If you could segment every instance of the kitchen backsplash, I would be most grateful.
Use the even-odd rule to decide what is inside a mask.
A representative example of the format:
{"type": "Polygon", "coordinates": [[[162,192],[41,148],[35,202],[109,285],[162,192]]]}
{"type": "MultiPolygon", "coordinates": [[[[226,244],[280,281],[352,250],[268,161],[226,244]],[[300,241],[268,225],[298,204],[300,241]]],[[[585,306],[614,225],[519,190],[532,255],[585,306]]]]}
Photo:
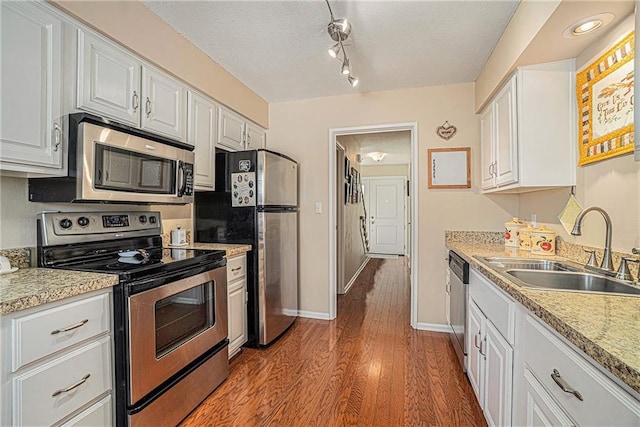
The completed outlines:
{"type": "Polygon", "coordinates": [[[445,230],[445,241],[472,243],[504,243],[504,232],[484,231],[455,231],[445,230]]]}

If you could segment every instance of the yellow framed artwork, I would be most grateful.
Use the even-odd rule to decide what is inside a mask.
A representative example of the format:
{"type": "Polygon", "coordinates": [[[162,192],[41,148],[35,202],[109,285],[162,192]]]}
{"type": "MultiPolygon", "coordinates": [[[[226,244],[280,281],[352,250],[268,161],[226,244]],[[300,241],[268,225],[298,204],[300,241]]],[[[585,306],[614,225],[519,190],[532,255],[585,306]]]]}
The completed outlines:
{"type": "Polygon", "coordinates": [[[578,125],[579,165],[584,165],[628,153],[632,153],[634,149],[634,121],[633,117],[634,105],[634,62],[634,32],[631,33],[576,76],[578,111],[578,125]]]}

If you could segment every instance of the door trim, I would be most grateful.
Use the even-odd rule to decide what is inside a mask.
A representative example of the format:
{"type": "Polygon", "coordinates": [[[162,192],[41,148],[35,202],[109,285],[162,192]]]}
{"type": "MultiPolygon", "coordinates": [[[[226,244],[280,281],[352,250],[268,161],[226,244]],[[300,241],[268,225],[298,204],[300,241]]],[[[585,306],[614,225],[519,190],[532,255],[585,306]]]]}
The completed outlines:
{"type": "MultiPolygon", "coordinates": [[[[417,329],[418,300],[417,296],[418,290],[419,255],[418,250],[418,233],[419,229],[418,218],[419,195],[418,189],[418,129],[418,122],[401,123],[339,128],[329,128],[328,148],[329,160],[329,195],[328,199],[329,209],[329,230],[335,230],[336,226],[336,149],[337,137],[343,135],[403,131],[411,131],[410,195],[410,214],[411,234],[410,251],[411,269],[410,273],[411,291],[411,326],[417,329]]],[[[329,319],[335,319],[337,314],[336,248],[336,236],[334,232],[329,232],[329,319]]]]}

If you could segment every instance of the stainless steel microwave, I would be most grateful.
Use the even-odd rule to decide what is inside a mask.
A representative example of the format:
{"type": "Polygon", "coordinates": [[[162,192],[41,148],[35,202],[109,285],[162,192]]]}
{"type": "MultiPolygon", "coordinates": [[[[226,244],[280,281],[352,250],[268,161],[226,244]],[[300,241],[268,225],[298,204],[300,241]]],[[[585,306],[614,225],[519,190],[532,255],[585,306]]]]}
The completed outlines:
{"type": "Polygon", "coordinates": [[[68,121],[68,173],[66,177],[43,178],[33,178],[29,180],[29,200],[35,202],[88,202],[154,204],[185,204],[193,202],[194,155],[192,146],[167,139],[85,113],[71,114],[68,121]]]}

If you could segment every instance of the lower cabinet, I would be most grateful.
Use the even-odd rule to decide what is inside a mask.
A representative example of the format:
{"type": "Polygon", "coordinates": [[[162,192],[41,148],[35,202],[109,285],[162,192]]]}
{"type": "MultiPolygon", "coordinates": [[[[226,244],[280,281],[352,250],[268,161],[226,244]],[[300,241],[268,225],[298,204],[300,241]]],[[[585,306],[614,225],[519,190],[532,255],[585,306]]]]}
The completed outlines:
{"type": "Polygon", "coordinates": [[[470,298],[468,313],[468,332],[471,341],[468,346],[468,360],[467,373],[471,384],[489,425],[494,426],[500,426],[511,425],[512,390],[513,380],[513,349],[475,302],[470,298]]]}
{"type": "Polygon", "coordinates": [[[54,424],[81,425],[110,425],[113,413],[112,397],[113,357],[111,326],[111,292],[101,291],[6,315],[1,317],[2,337],[2,363],[1,367],[2,401],[0,425],[50,425],[54,424]]]}
{"type": "Polygon", "coordinates": [[[246,255],[242,254],[228,259],[227,266],[227,279],[228,285],[227,289],[228,309],[228,327],[229,349],[229,359],[237,354],[241,348],[247,341],[247,289],[246,266],[246,255]]]}

